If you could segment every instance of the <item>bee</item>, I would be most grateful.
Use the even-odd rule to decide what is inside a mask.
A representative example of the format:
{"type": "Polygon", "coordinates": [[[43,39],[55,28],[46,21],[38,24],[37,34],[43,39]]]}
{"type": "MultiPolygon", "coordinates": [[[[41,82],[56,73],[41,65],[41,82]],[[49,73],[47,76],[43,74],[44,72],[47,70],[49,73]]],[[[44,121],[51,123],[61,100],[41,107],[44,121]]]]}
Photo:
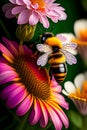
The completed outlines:
{"type": "Polygon", "coordinates": [[[41,36],[41,44],[37,44],[36,46],[37,50],[41,53],[38,59],[37,60],[37,65],[42,66],[40,67],[44,67],[47,63],[50,64],[50,71],[51,69],[53,76],[54,74],[54,77],[57,82],[61,82],[64,81],[65,78],[67,73],[67,69],[66,62],[71,65],[74,64],[76,64],[77,60],[76,60],[75,56],[74,56],[72,51],[74,51],[76,49],[77,45],[77,44],[72,42],[68,43],[64,42],[64,37],[61,35],[58,36],[57,34],[57,37],[52,34],[48,32],[47,32],[45,33],[41,36]]]}

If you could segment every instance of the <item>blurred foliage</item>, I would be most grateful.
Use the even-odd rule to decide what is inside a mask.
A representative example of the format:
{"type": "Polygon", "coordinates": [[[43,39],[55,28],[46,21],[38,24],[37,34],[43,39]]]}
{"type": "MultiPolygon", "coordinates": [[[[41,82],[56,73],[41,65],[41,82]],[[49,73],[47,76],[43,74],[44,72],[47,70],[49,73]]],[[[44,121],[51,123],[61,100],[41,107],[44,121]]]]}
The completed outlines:
{"type": "Polygon", "coordinates": [[[87,12],[87,0],[81,0],[82,5],[85,11],[87,12]]]}
{"type": "MultiPolygon", "coordinates": [[[[54,23],[50,20],[50,28],[46,29],[39,23],[38,23],[36,31],[34,36],[32,40],[24,44],[28,45],[36,41],[38,41],[39,37],[43,32],[48,31],[55,33],[53,34],[55,35],[59,33],[61,33],[68,32],[66,33],[72,32],[74,33],[73,29],[73,25],[76,20],[79,19],[83,18],[87,18],[87,13],[82,4],[80,0],[56,0],[57,3],[60,3],[61,6],[65,8],[65,12],[67,13],[67,20],[64,21],[60,21],[57,23],[56,24],[54,23]]],[[[26,118],[20,117],[16,117],[15,112],[15,110],[10,110],[7,108],[6,108],[4,103],[0,99],[0,130],[25,130],[29,129],[30,130],[34,130],[36,126],[29,126],[28,121],[24,120],[28,117],[26,115],[26,118]],[[21,124],[23,125],[18,125],[21,124]]],[[[16,41],[19,42],[15,34],[15,33],[17,26],[16,22],[17,22],[15,18],[13,19],[9,19],[5,18],[4,14],[2,11],[2,7],[6,2],[7,4],[8,0],[0,0],[0,43],[2,40],[2,36],[6,36],[8,38],[16,41]]],[[[69,112],[65,111],[70,120],[70,125],[68,129],[69,130],[79,130],[79,129],[82,125],[82,116],[81,118],[79,114],[76,114],[77,111],[74,105],[70,100],[66,98],[66,99],[70,104],[70,110],[74,110],[69,112]],[[77,128],[74,128],[72,124],[77,125],[77,128]]],[[[74,77],[79,73],[85,71],[85,68],[83,64],[82,60],[78,54],[77,57],[77,61],[78,61],[76,65],[71,65],[73,66],[67,65],[68,70],[67,75],[65,80],[62,84],[62,87],[65,81],[69,80],[73,81],[74,77]]],[[[40,128],[37,124],[37,129],[40,130],[54,130],[54,127],[50,122],[47,127],[44,129],[40,128]]],[[[64,126],[63,129],[64,130],[65,130],[64,126]]],[[[85,1],[87,0],[83,0],[85,1]]]]}

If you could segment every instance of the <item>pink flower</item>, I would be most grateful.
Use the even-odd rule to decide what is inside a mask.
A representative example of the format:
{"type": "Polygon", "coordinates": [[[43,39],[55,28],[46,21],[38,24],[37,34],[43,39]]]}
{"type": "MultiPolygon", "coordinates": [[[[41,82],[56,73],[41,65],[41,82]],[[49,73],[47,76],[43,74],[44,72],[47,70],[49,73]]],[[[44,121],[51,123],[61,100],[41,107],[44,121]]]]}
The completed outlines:
{"type": "Polygon", "coordinates": [[[29,110],[29,123],[32,125],[34,125],[38,123],[39,122],[41,127],[45,128],[48,123],[48,120],[52,121],[54,125],[56,130],[60,130],[62,129],[62,125],[64,124],[66,128],[69,126],[67,117],[63,111],[61,107],[68,109],[68,104],[60,93],[61,93],[61,87],[55,80],[53,76],[51,82],[47,71],[45,68],[40,68],[40,70],[36,64],[37,59],[33,57],[32,52],[27,46],[23,45],[18,46],[18,45],[16,42],[8,40],[9,39],[3,38],[3,40],[6,46],[4,46],[1,42],[0,45],[0,51],[2,52],[2,56],[0,58],[0,85],[4,86],[0,93],[0,97],[6,102],[7,107],[11,109],[16,107],[16,113],[18,116],[22,116],[26,114],[29,110]]]}
{"type": "Polygon", "coordinates": [[[55,3],[54,4],[55,0],[9,0],[10,3],[7,3],[7,4],[3,6],[3,11],[5,12],[5,16],[8,18],[17,17],[18,20],[17,21],[18,24],[24,24],[29,23],[31,25],[36,25],[39,21],[42,25],[43,24],[44,27],[47,28],[49,27],[49,22],[47,18],[47,17],[51,19],[53,22],[57,23],[59,19],[60,20],[65,20],[66,18],[67,17],[65,11],[64,13],[64,8],[59,5],[60,4],[55,3]]]}

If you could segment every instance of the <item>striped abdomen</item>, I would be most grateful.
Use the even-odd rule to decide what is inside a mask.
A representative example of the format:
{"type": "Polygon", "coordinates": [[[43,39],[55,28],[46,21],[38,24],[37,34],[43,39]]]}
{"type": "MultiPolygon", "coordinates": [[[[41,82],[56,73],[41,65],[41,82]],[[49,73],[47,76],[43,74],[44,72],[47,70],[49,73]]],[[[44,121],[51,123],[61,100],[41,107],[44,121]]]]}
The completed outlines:
{"type": "Polygon", "coordinates": [[[50,69],[52,72],[52,73],[54,76],[57,82],[62,82],[65,78],[67,71],[66,65],[65,62],[65,56],[60,52],[56,53],[51,54],[50,58],[49,59],[50,69]]]}

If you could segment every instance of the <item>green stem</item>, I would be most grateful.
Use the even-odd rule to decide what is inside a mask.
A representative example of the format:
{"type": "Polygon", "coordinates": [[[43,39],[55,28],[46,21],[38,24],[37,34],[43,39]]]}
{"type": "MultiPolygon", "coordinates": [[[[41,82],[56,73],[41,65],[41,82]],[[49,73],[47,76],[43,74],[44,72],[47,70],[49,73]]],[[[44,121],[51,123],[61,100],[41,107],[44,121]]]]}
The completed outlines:
{"type": "Polygon", "coordinates": [[[86,116],[84,117],[83,118],[83,125],[81,129],[79,130],[87,130],[87,116],[86,116]]]}
{"type": "Polygon", "coordinates": [[[21,39],[20,44],[21,45],[23,45],[23,41],[21,39]]]}
{"type": "Polygon", "coordinates": [[[0,25],[3,30],[8,38],[11,38],[11,36],[4,24],[0,18],[0,25]]]}

